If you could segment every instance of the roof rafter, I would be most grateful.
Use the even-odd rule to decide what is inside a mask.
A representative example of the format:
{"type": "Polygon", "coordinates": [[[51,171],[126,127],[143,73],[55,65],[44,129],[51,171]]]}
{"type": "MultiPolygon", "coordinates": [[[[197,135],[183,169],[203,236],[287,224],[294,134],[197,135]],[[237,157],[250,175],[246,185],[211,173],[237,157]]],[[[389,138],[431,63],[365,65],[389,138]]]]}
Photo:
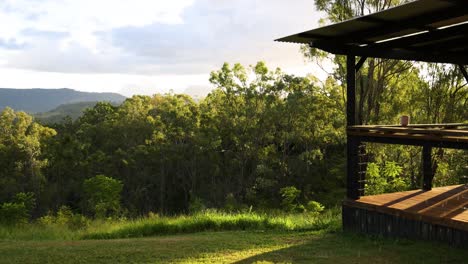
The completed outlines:
{"type": "Polygon", "coordinates": [[[391,59],[402,60],[419,61],[432,62],[436,63],[440,62],[457,64],[468,65],[468,58],[462,56],[462,54],[455,53],[433,54],[423,52],[404,50],[398,50],[386,49],[375,47],[364,48],[356,46],[345,46],[341,45],[325,44],[311,43],[311,47],[318,48],[331,53],[343,55],[352,55],[366,57],[382,58],[391,59]]]}
{"type": "Polygon", "coordinates": [[[336,54],[392,59],[468,65],[468,5],[466,0],[418,0],[409,3],[372,14],[282,38],[277,41],[308,44],[312,47],[336,54]]]}
{"type": "Polygon", "coordinates": [[[438,30],[431,31],[424,33],[419,34],[400,38],[378,43],[372,44],[373,47],[390,48],[404,48],[420,43],[425,43],[429,42],[451,40],[455,39],[460,38],[467,35],[466,32],[468,32],[468,24],[460,24],[462,25],[454,26],[449,28],[438,30]]]}
{"type": "MultiPolygon", "coordinates": [[[[468,12],[468,5],[464,5],[461,7],[457,6],[448,8],[441,11],[439,10],[424,15],[403,20],[396,22],[392,21],[388,21],[385,23],[381,23],[377,26],[384,26],[383,28],[379,28],[378,34],[381,36],[385,36],[400,32],[404,30],[412,29],[421,31],[428,30],[436,30],[437,28],[429,25],[456,17],[460,17],[466,15],[468,12]]],[[[363,30],[340,36],[332,39],[335,41],[361,42],[368,39],[376,36],[376,32],[375,28],[370,28],[372,29],[363,30]]],[[[298,34],[306,37],[312,37],[307,32],[298,34]]],[[[364,16],[358,19],[367,21],[364,16]]],[[[323,38],[327,37],[321,36],[323,38]]]]}

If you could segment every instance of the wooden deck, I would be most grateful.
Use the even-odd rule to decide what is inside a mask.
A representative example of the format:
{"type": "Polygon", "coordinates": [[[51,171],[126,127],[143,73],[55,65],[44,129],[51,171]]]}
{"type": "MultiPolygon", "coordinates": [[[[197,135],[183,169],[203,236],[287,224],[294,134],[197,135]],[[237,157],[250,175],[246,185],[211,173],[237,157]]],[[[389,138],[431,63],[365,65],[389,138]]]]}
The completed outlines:
{"type": "Polygon", "coordinates": [[[379,195],[365,196],[356,201],[349,200],[344,203],[364,209],[368,209],[416,220],[421,220],[436,224],[464,230],[468,232],[468,186],[460,185],[435,188],[430,191],[424,191],[420,190],[403,192],[391,193],[379,195]]]}
{"type": "Polygon", "coordinates": [[[418,190],[369,196],[364,196],[357,200],[352,200],[348,199],[343,202],[343,228],[366,233],[370,233],[401,237],[418,238],[443,241],[462,246],[468,246],[468,186],[464,185],[451,186],[435,188],[429,191],[418,190]]]}

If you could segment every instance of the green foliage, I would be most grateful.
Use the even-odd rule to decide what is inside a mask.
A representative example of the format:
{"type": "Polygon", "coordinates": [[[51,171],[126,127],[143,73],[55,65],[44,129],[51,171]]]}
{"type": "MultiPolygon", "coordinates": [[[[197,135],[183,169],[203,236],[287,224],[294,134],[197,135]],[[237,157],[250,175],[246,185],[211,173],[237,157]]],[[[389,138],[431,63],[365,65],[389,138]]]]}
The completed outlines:
{"type": "Polygon", "coordinates": [[[325,210],[325,206],[324,206],[320,203],[316,201],[309,201],[305,207],[307,211],[307,212],[312,213],[320,213],[324,211],[325,210]]]}
{"type": "MultiPolygon", "coordinates": [[[[29,114],[6,109],[0,115],[0,202],[10,201],[17,193],[34,193],[37,201],[33,215],[40,216],[63,205],[81,209],[86,216],[103,218],[121,213],[128,217],[137,217],[154,211],[160,215],[201,212],[205,206],[224,209],[229,212],[245,212],[252,208],[263,211],[274,210],[281,206],[285,211],[298,212],[308,211],[306,201],[318,201],[329,207],[339,203],[345,192],[345,114],[344,59],[339,56],[334,58],[335,68],[333,76],[322,82],[313,76],[299,77],[286,74],[277,69],[271,71],[263,61],[248,67],[225,64],[209,76],[214,90],[205,98],[196,102],[186,95],[172,94],[148,96],[135,96],[118,105],[101,102],[86,110],[80,118],[51,125],[53,129],[37,124],[29,114]],[[289,186],[300,186],[300,195],[283,197],[280,190],[289,186]],[[85,182],[97,175],[111,175],[118,184],[95,181],[85,182]]],[[[467,120],[463,105],[466,93],[457,68],[430,65],[424,71],[407,63],[368,59],[360,71],[358,78],[358,118],[361,123],[390,124],[396,122],[402,113],[409,113],[415,123],[467,120]],[[423,72],[430,72],[432,76],[423,76],[423,72]]],[[[421,184],[420,148],[368,144],[369,160],[367,194],[419,188],[421,184]]],[[[466,152],[446,150],[434,152],[435,185],[456,184],[465,173],[466,152]]],[[[323,1],[322,9],[337,15],[349,16],[355,12],[356,0],[351,5],[338,1],[323,1]],[[348,11],[339,11],[344,4],[348,11]]],[[[375,9],[376,2],[361,2],[375,9]]]]}
{"type": "Polygon", "coordinates": [[[369,194],[379,194],[387,192],[393,192],[407,190],[409,186],[407,179],[402,178],[401,175],[403,168],[394,162],[385,162],[384,164],[380,164],[370,162],[367,167],[366,178],[367,176],[366,193],[369,194]]]}
{"type": "Polygon", "coordinates": [[[81,117],[86,109],[91,108],[95,106],[97,102],[95,100],[90,102],[85,102],[71,103],[60,105],[54,109],[46,112],[34,114],[35,119],[41,122],[39,123],[52,125],[58,123],[62,123],[67,122],[68,117],[71,120],[76,120],[81,117]]]}
{"type": "Polygon", "coordinates": [[[281,207],[288,212],[299,212],[303,211],[304,207],[299,203],[299,196],[302,192],[295,187],[293,186],[289,186],[281,189],[280,188],[280,193],[282,198],[281,207]]]}
{"type": "Polygon", "coordinates": [[[98,175],[94,177],[86,180],[85,179],[83,186],[86,201],[87,201],[88,208],[97,218],[101,218],[114,215],[119,212],[120,208],[120,197],[123,186],[121,181],[108,177],[104,175],[98,175]]]}
{"type": "MultiPolygon", "coordinates": [[[[16,112],[9,108],[5,108],[0,114],[0,162],[2,166],[0,170],[0,185],[3,189],[0,193],[0,201],[6,201],[15,195],[21,192],[31,192],[38,194],[44,188],[46,180],[42,170],[48,163],[47,159],[43,159],[42,152],[47,146],[48,140],[52,138],[57,132],[53,129],[45,127],[33,121],[32,117],[23,112],[16,112]]],[[[25,204],[31,209],[30,204],[25,204]]]]}
{"type": "Polygon", "coordinates": [[[384,165],[383,171],[383,175],[387,178],[394,178],[400,175],[402,171],[402,167],[398,166],[395,162],[386,162],[384,165]]]}
{"type": "Polygon", "coordinates": [[[74,214],[70,217],[66,223],[66,226],[71,230],[77,230],[86,229],[90,224],[91,223],[89,219],[84,216],[80,214],[74,214]]]}
{"type": "Polygon", "coordinates": [[[50,226],[56,223],[56,217],[49,212],[49,213],[37,219],[37,223],[40,225],[45,226],[50,226]]]}
{"type": "Polygon", "coordinates": [[[238,209],[239,209],[239,204],[235,197],[232,193],[229,193],[226,197],[225,206],[224,204],[224,209],[229,212],[233,212],[238,209]]]}
{"type": "Polygon", "coordinates": [[[6,202],[0,205],[0,223],[6,225],[18,225],[27,223],[29,216],[28,210],[26,207],[24,203],[14,203],[6,202]]]}
{"type": "Polygon", "coordinates": [[[25,207],[28,213],[28,215],[30,215],[32,211],[36,206],[36,201],[35,194],[31,192],[23,193],[25,192],[19,192],[21,193],[17,193],[14,197],[13,202],[19,204],[24,204],[25,207]]]}
{"type": "Polygon", "coordinates": [[[28,193],[20,192],[15,195],[12,202],[5,202],[2,204],[0,204],[0,224],[9,225],[19,225],[27,223],[31,217],[31,213],[35,206],[35,198],[33,193],[28,193]]]}
{"type": "Polygon", "coordinates": [[[206,207],[204,204],[202,199],[198,197],[194,197],[190,202],[189,207],[189,213],[192,214],[198,213],[206,209],[206,207]]]}
{"type": "Polygon", "coordinates": [[[66,206],[61,206],[57,212],[55,223],[59,224],[60,225],[66,225],[69,223],[73,216],[73,213],[70,207],[66,206]]]}
{"type": "Polygon", "coordinates": [[[55,215],[50,213],[37,219],[37,223],[45,227],[50,227],[57,226],[60,228],[65,228],[71,230],[80,230],[85,229],[90,225],[90,220],[84,216],[80,214],[73,213],[70,207],[66,206],[61,206],[55,215]]]}

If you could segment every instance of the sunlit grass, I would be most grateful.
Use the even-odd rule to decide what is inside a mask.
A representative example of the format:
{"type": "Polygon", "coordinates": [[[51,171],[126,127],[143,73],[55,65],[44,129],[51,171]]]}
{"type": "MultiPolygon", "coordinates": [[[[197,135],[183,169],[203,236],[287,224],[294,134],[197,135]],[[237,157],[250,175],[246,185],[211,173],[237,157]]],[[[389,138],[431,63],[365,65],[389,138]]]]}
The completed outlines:
{"type": "Polygon", "coordinates": [[[338,229],[340,225],[340,214],[335,210],[331,210],[319,215],[309,214],[281,214],[277,215],[253,213],[226,213],[214,211],[207,211],[188,216],[168,217],[152,217],[116,223],[105,228],[85,234],[82,238],[91,239],[103,239],[126,238],[185,233],[190,233],[208,231],[256,230],[298,231],[311,230],[329,230],[338,229]]]}
{"type": "Polygon", "coordinates": [[[144,238],[98,240],[13,241],[0,240],[0,263],[164,263],[343,263],[448,263],[465,263],[468,256],[468,252],[463,249],[452,248],[441,243],[388,239],[348,234],[340,232],[312,231],[226,231],[222,232],[201,232],[197,233],[159,236],[144,238]]]}
{"type": "Polygon", "coordinates": [[[468,256],[467,250],[452,248],[444,244],[404,240],[397,240],[347,234],[341,231],[340,210],[329,210],[321,214],[247,213],[227,213],[210,210],[192,215],[165,217],[154,215],[132,220],[93,220],[86,229],[71,229],[63,225],[36,223],[13,227],[0,227],[0,263],[175,263],[358,263],[462,263],[468,256]]]}
{"type": "Polygon", "coordinates": [[[211,210],[189,215],[183,215],[170,217],[154,215],[130,220],[93,220],[86,229],[71,229],[66,226],[57,224],[46,224],[34,223],[10,227],[0,227],[0,239],[7,240],[65,240],[129,238],[144,237],[210,231],[231,231],[238,230],[261,231],[273,230],[278,231],[336,230],[340,229],[341,218],[339,209],[332,209],[320,214],[314,214],[304,213],[300,214],[270,213],[257,213],[253,212],[243,213],[229,213],[211,210]]]}

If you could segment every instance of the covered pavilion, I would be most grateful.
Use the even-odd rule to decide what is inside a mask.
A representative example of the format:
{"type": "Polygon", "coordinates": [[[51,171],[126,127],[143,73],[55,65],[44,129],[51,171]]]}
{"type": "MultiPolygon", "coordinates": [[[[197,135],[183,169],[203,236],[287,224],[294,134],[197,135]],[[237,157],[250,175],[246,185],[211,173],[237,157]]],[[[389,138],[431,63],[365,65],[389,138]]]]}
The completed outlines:
{"type": "Polygon", "coordinates": [[[369,57],[374,58],[455,64],[468,82],[468,74],[466,68],[468,64],[468,2],[464,0],[417,0],[393,8],[278,39],[277,41],[304,44],[331,53],[346,56],[347,76],[346,90],[347,144],[347,197],[343,202],[343,228],[347,230],[396,237],[418,238],[443,241],[460,246],[468,247],[468,185],[461,185],[432,188],[433,173],[431,159],[432,148],[468,149],[468,123],[442,124],[420,124],[404,126],[394,125],[365,125],[357,124],[356,111],[356,73],[369,57]],[[369,196],[365,196],[366,174],[360,159],[364,142],[422,146],[423,174],[422,190],[369,196]]]}

